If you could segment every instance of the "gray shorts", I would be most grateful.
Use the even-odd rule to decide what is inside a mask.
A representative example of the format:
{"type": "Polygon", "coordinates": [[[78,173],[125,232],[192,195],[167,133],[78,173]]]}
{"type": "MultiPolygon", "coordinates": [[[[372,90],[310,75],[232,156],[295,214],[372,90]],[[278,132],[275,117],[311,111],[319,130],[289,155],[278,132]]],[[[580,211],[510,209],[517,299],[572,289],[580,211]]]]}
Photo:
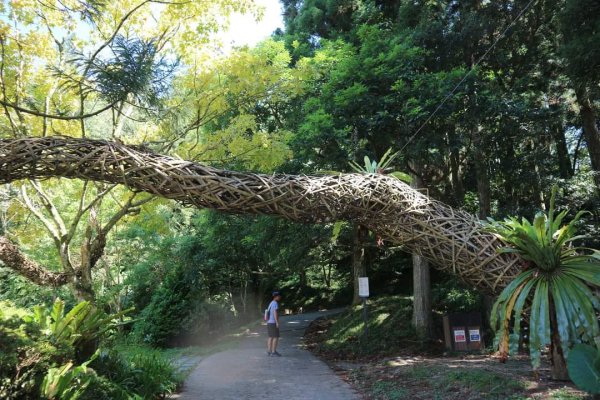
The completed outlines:
{"type": "Polygon", "coordinates": [[[275,323],[268,323],[267,325],[268,337],[271,338],[278,338],[280,337],[280,333],[279,329],[275,323]]]}

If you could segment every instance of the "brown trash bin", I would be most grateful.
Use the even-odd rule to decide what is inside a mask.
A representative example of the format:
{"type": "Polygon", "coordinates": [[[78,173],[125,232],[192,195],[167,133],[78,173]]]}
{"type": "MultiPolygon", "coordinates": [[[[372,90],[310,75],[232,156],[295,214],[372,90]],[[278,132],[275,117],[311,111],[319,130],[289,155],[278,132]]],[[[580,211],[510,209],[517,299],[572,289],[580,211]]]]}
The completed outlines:
{"type": "Polygon", "coordinates": [[[483,337],[481,328],[482,324],[481,314],[477,312],[471,312],[469,313],[455,313],[447,314],[443,318],[445,342],[447,350],[462,351],[474,351],[484,349],[483,337]]]}

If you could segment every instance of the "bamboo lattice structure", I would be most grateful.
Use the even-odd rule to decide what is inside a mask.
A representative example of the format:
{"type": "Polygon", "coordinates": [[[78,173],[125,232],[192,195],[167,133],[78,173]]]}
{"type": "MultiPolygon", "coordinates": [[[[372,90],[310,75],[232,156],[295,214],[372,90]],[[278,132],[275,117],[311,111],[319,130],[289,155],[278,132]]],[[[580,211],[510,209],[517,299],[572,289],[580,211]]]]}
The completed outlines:
{"type": "Polygon", "coordinates": [[[315,223],[345,220],[360,223],[378,234],[384,239],[402,245],[408,252],[421,254],[437,268],[460,277],[463,281],[489,293],[497,293],[520,271],[520,260],[517,255],[497,252],[506,245],[494,235],[483,230],[483,225],[473,216],[432,199],[394,178],[378,174],[351,174],[310,176],[276,174],[270,175],[222,170],[154,153],[146,149],[111,142],[53,136],[55,137],[0,140],[0,183],[4,184],[23,179],[40,179],[60,177],[123,184],[133,190],[142,191],[200,208],[210,208],[229,213],[245,213],[278,215],[293,221],[315,223]]]}

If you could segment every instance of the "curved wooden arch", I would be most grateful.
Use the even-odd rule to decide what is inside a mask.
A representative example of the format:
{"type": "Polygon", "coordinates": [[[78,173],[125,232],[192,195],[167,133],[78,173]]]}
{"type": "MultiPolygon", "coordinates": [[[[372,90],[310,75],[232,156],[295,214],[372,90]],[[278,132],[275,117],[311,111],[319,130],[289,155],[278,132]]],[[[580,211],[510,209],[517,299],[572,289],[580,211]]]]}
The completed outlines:
{"type": "Polygon", "coordinates": [[[143,148],[104,141],[63,137],[0,139],[0,183],[4,184],[23,179],[40,179],[59,177],[123,184],[132,190],[142,191],[200,208],[210,208],[230,213],[246,213],[276,215],[298,222],[319,223],[341,220],[353,221],[364,225],[385,239],[403,246],[410,252],[420,254],[441,270],[456,275],[467,283],[489,293],[498,293],[519,271],[520,259],[517,255],[497,252],[506,245],[496,236],[483,230],[483,225],[472,215],[452,208],[428,197],[395,178],[377,174],[350,174],[309,176],[276,174],[270,175],[222,170],[154,153],[143,148]]]}

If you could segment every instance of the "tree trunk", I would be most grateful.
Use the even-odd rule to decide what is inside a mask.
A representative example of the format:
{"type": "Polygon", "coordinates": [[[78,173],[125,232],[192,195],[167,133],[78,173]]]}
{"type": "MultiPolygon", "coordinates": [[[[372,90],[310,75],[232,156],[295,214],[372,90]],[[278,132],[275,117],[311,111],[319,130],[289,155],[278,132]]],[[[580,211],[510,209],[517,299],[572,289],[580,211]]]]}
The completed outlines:
{"type": "Polygon", "coordinates": [[[507,245],[496,236],[486,231],[478,220],[465,212],[450,207],[428,197],[395,178],[379,174],[348,174],[312,176],[276,174],[268,175],[221,170],[153,153],[149,149],[103,141],[57,137],[0,140],[0,184],[22,179],[60,177],[123,184],[136,191],[143,191],[199,208],[212,208],[224,212],[278,215],[293,221],[309,223],[323,223],[343,220],[351,221],[377,233],[382,239],[403,245],[407,252],[420,254],[440,270],[456,275],[466,283],[489,293],[497,293],[521,271],[519,255],[497,252],[507,245]]]}
{"type": "Polygon", "coordinates": [[[456,204],[461,205],[464,201],[464,194],[465,196],[462,180],[460,162],[460,154],[458,149],[453,149],[450,154],[451,180],[452,187],[455,200],[456,200],[456,204]]]}
{"type": "Polygon", "coordinates": [[[595,181],[598,187],[600,187],[600,132],[597,125],[597,118],[588,94],[586,88],[579,88],[576,92],[577,99],[580,109],[580,114],[582,119],[583,131],[587,145],[592,168],[595,173],[595,181]]]}
{"type": "Polygon", "coordinates": [[[368,235],[368,229],[359,224],[355,224],[353,231],[353,243],[352,264],[353,286],[353,299],[352,304],[355,305],[360,304],[361,300],[359,293],[359,277],[366,277],[365,252],[364,244],[368,235]]]}
{"type": "MultiPolygon", "coordinates": [[[[425,339],[430,338],[432,333],[431,312],[430,266],[426,259],[420,255],[412,253],[413,269],[413,324],[420,338],[425,339]]],[[[421,176],[422,167],[417,163],[412,162],[411,167],[415,172],[412,177],[413,179],[411,186],[416,189],[424,189],[425,185],[421,176]]]]}
{"type": "Polygon", "coordinates": [[[476,174],[477,186],[479,205],[479,210],[478,215],[479,219],[484,220],[491,214],[491,195],[490,184],[487,161],[484,148],[483,141],[481,138],[481,130],[477,129],[474,133],[473,141],[475,149],[475,155],[474,155],[476,174]]]}
{"type": "Polygon", "coordinates": [[[556,147],[558,162],[560,177],[564,179],[567,179],[573,176],[573,172],[572,165],[566,141],[564,131],[562,124],[557,124],[554,128],[554,142],[556,147]]]}
{"type": "Polygon", "coordinates": [[[429,263],[421,256],[414,254],[412,255],[413,263],[413,324],[420,338],[430,338],[432,335],[431,310],[430,268],[429,263]]]}
{"type": "Polygon", "coordinates": [[[305,266],[301,266],[298,271],[299,277],[299,285],[302,290],[307,287],[307,281],[308,283],[306,270],[305,266]]]}

